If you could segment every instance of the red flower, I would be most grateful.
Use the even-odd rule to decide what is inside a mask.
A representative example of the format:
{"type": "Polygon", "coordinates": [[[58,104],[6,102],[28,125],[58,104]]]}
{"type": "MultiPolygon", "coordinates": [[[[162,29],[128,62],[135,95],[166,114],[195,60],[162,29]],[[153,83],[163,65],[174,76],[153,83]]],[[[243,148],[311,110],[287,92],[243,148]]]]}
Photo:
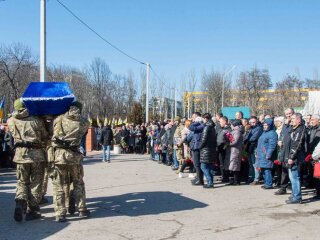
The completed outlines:
{"type": "Polygon", "coordinates": [[[230,132],[226,132],[225,135],[229,143],[232,143],[234,139],[232,134],[230,132]]]}
{"type": "Polygon", "coordinates": [[[281,162],[277,160],[274,160],[274,164],[279,165],[281,165],[281,162]]]}
{"type": "Polygon", "coordinates": [[[310,154],[308,154],[305,159],[305,163],[306,161],[307,163],[311,161],[312,161],[312,155],[310,154]]]}

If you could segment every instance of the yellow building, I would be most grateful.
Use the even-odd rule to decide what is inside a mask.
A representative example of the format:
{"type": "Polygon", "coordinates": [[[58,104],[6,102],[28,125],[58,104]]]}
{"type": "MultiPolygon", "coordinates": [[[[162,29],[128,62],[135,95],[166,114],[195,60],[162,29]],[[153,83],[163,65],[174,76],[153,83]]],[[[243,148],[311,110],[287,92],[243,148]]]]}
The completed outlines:
{"type": "MultiPolygon", "coordinates": [[[[302,107],[305,105],[305,101],[308,100],[308,93],[311,91],[316,91],[316,89],[302,88],[300,89],[284,90],[272,89],[261,91],[261,94],[258,105],[256,106],[259,112],[264,112],[273,111],[277,106],[279,99],[288,97],[296,96],[292,99],[296,100],[292,107],[302,107]]],[[[183,99],[183,106],[184,112],[186,116],[190,116],[192,112],[196,111],[203,112],[211,111],[213,103],[210,102],[210,94],[206,91],[196,91],[194,92],[185,92],[183,99]]],[[[250,98],[246,96],[245,92],[238,90],[232,90],[227,94],[225,96],[225,106],[250,106],[250,98]]]]}

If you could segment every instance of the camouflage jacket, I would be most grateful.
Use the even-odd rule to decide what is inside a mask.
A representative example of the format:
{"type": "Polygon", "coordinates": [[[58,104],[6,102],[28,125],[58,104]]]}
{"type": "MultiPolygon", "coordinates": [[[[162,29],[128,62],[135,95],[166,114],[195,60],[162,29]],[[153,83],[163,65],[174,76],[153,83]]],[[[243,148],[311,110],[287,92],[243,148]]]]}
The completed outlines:
{"type": "Polygon", "coordinates": [[[45,149],[46,143],[48,139],[48,134],[45,127],[44,122],[40,117],[33,116],[29,116],[27,109],[23,109],[15,113],[14,113],[9,122],[9,129],[12,133],[14,139],[15,145],[15,156],[13,161],[17,163],[30,163],[37,162],[46,161],[46,156],[45,149]]]}
{"type": "Polygon", "coordinates": [[[84,120],[81,116],[80,110],[78,108],[71,106],[68,112],[57,117],[55,119],[53,123],[53,130],[52,145],[54,149],[54,160],[55,164],[69,164],[67,165],[79,164],[82,159],[82,155],[79,150],[81,139],[86,132],[89,126],[88,121],[84,120]]]}
{"type": "Polygon", "coordinates": [[[180,123],[177,127],[174,133],[174,149],[179,149],[183,148],[183,145],[181,144],[179,144],[182,138],[182,132],[184,129],[184,124],[180,123]]]}

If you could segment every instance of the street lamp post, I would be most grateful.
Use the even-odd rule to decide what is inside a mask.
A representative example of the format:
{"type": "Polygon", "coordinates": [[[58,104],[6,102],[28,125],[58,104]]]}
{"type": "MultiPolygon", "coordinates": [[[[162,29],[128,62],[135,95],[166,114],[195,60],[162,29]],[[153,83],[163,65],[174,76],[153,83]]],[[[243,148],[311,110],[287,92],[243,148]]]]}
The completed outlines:
{"type": "Polygon", "coordinates": [[[146,63],[146,125],[149,121],[149,76],[150,64],[148,63],[146,63]]]}

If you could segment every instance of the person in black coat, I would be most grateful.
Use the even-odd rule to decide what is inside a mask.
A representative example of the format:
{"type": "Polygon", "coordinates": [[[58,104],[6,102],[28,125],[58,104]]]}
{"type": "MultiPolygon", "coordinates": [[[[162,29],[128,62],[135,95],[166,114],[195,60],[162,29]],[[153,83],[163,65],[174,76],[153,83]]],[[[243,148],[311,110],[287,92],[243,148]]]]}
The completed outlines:
{"type": "MultiPolygon", "coordinates": [[[[314,152],[317,145],[319,144],[320,140],[320,119],[319,115],[314,114],[311,118],[311,128],[309,141],[308,146],[308,152],[309,154],[314,152]]],[[[309,170],[309,174],[308,174],[310,182],[314,181],[313,182],[316,189],[316,195],[314,198],[318,200],[320,199],[320,179],[316,178],[313,178],[314,169],[313,166],[312,161],[307,161],[308,159],[312,160],[312,156],[308,157],[307,155],[306,160],[306,165],[310,167],[309,170]]]]}
{"type": "Polygon", "coordinates": [[[147,130],[144,124],[142,124],[141,127],[140,131],[141,135],[142,145],[141,153],[143,154],[146,153],[146,149],[147,137],[147,130]]]}
{"type": "Polygon", "coordinates": [[[263,128],[261,124],[258,121],[257,117],[255,116],[251,116],[250,121],[250,128],[249,132],[245,135],[244,140],[244,144],[246,145],[246,149],[248,153],[249,161],[249,176],[246,177],[250,180],[248,181],[254,185],[258,184],[259,180],[259,177],[260,173],[258,169],[257,171],[256,160],[256,154],[257,144],[259,139],[263,132],[263,128]]]}
{"type": "Polygon", "coordinates": [[[292,191],[291,198],[285,202],[288,204],[292,204],[301,203],[302,197],[301,193],[300,170],[301,165],[305,159],[305,134],[306,128],[303,122],[301,113],[295,113],[291,118],[292,127],[289,138],[287,144],[284,141],[284,150],[285,148],[284,157],[284,163],[288,169],[289,176],[292,187],[292,191]]]}
{"type": "Polygon", "coordinates": [[[197,186],[200,185],[204,185],[203,178],[203,173],[201,169],[200,156],[200,147],[201,135],[205,126],[202,121],[201,114],[197,112],[194,112],[192,116],[193,121],[189,127],[189,131],[193,132],[192,137],[192,139],[190,143],[190,148],[192,152],[192,158],[196,172],[197,176],[196,178],[192,180],[192,184],[197,186]]]}
{"type": "Polygon", "coordinates": [[[108,161],[106,162],[110,163],[110,150],[113,138],[113,133],[111,127],[110,129],[110,125],[106,125],[102,130],[100,139],[100,143],[102,146],[102,154],[103,162],[108,161]],[[107,150],[107,155],[106,153],[107,150]]]}
{"type": "Polygon", "coordinates": [[[225,182],[229,182],[229,169],[228,171],[229,166],[226,162],[225,160],[226,154],[226,145],[227,141],[226,138],[226,134],[227,132],[231,132],[231,129],[229,125],[228,127],[228,118],[226,117],[221,117],[219,121],[220,123],[220,128],[217,128],[216,126],[217,138],[217,152],[220,163],[220,167],[222,176],[222,182],[227,183],[225,182]]]}
{"type": "Polygon", "coordinates": [[[305,172],[307,175],[307,177],[305,185],[307,188],[312,188],[316,187],[319,189],[318,194],[320,198],[320,182],[317,178],[313,178],[314,169],[312,160],[312,156],[311,156],[314,151],[315,147],[317,146],[320,141],[320,130],[319,115],[315,114],[311,116],[310,124],[306,128],[307,135],[306,136],[306,141],[307,145],[306,147],[307,151],[305,161],[305,172]]]}
{"type": "Polygon", "coordinates": [[[205,126],[201,136],[200,147],[200,157],[201,169],[203,172],[207,180],[207,184],[202,187],[207,188],[212,188],[213,186],[213,179],[214,175],[213,170],[213,163],[216,159],[217,158],[216,149],[217,145],[216,136],[215,125],[211,119],[211,114],[207,113],[203,115],[203,118],[205,126]]]}
{"type": "Polygon", "coordinates": [[[293,109],[289,108],[285,110],[285,114],[286,118],[285,122],[283,125],[282,130],[278,139],[279,152],[278,155],[278,161],[281,162],[281,185],[279,190],[275,192],[275,195],[281,195],[286,194],[286,190],[288,186],[289,180],[289,176],[288,169],[285,163],[284,162],[284,156],[288,153],[285,153],[289,150],[284,147],[289,145],[289,143],[292,127],[291,122],[291,118],[294,113],[295,113],[293,109]]]}

